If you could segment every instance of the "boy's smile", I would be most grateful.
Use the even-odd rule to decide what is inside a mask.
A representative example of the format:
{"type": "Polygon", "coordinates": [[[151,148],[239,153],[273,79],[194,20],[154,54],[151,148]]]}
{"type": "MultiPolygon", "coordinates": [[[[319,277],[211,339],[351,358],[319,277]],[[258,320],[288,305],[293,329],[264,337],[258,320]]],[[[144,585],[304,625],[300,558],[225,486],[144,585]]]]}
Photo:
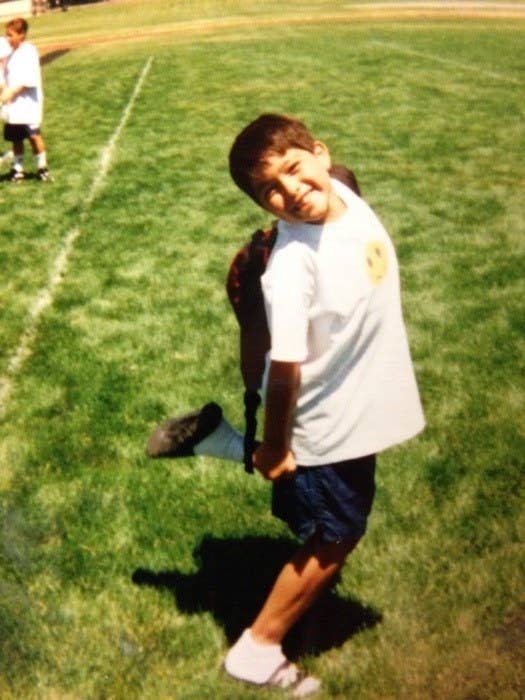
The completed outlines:
{"type": "Polygon", "coordinates": [[[316,142],[314,152],[298,148],[288,148],[284,154],[269,152],[253,176],[253,187],[259,203],[268,211],[283,220],[293,223],[308,223],[319,224],[338,219],[345,211],[346,207],[333,190],[328,170],[330,166],[330,157],[327,149],[322,143],[316,142]]]}

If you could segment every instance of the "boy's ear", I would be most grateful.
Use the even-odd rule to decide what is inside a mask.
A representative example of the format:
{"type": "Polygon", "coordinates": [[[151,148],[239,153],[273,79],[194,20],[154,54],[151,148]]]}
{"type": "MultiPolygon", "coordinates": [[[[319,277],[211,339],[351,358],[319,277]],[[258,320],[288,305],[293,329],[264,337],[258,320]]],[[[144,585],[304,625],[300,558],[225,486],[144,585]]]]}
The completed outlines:
{"type": "Polygon", "coordinates": [[[324,167],[328,170],[331,166],[331,158],[329,150],[327,146],[323,142],[319,141],[315,141],[314,146],[314,153],[321,161],[324,167]]]}

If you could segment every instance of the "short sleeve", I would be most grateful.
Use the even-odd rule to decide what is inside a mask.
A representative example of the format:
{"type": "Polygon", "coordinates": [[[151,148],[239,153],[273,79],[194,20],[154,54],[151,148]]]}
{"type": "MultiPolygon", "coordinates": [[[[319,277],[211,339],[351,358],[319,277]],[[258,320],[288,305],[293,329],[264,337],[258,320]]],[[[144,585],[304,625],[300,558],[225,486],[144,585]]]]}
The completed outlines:
{"type": "Polygon", "coordinates": [[[262,283],[268,310],[271,344],[270,356],[272,360],[284,362],[302,362],[307,358],[308,352],[307,342],[310,310],[315,282],[314,267],[307,250],[298,243],[293,243],[276,252],[272,257],[267,272],[262,278],[262,283]]]}

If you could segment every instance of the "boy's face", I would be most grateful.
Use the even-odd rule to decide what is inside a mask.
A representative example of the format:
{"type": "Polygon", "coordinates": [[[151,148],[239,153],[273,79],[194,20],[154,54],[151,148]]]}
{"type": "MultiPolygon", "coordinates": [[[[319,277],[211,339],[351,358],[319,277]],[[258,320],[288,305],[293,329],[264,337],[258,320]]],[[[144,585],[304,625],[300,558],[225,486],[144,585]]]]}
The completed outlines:
{"type": "Polygon", "coordinates": [[[6,38],[10,45],[14,50],[19,47],[22,42],[24,41],[25,35],[24,33],[17,33],[14,29],[10,28],[6,30],[6,38]]]}
{"type": "Polygon", "coordinates": [[[332,188],[329,174],[330,156],[327,148],[320,142],[316,142],[313,153],[299,148],[288,148],[284,154],[269,152],[252,177],[253,188],[258,201],[262,207],[280,219],[294,223],[311,223],[318,224],[337,219],[344,211],[345,207],[332,188]]]}

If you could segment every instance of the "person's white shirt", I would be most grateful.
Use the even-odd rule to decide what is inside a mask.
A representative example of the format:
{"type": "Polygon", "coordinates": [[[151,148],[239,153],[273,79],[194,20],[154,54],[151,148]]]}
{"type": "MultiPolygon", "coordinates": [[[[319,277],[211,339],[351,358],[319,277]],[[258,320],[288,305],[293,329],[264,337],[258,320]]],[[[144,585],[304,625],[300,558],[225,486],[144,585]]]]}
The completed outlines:
{"type": "Polygon", "coordinates": [[[6,38],[2,36],[0,39],[0,85],[4,85],[5,81],[5,63],[7,58],[11,52],[12,48],[6,38]]]}
{"type": "MultiPolygon", "coordinates": [[[[5,83],[5,66],[6,60],[12,50],[12,48],[6,38],[3,35],[0,39],[0,86],[3,86],[5,83]]],[[[0,105],[0,119],[3,121],[7,121],[8,117],[8,113],[7,106],[3,105],[0,105]]]]}
{"type": "Polygon", "coordinates": [[[5,36],[0,36],[0,60],[4,59],[11,53],[12,49],[8,41],[5,36]]]}
{"type": "Polygon", "coordinates": [[[27,88],[23,93],[7,104],[8,122],[12,124],[25,124],[38,126],[42,123],[43,105],[43,98],[40,63],[37,48],[30,43],[25,41],[6,58],[5,67],[6,86],[11,87],[23,86],[27,88]]]}
{"type": "Polygon", "coordinates": [[[345,214],[336,221],[320,225],[279,222],[277,239],[262,279],[262,284],[271,338],[268,360],[300,363],[301,381],[292,430],[291,448],[298,464],[308,466],[326,464],[376,453],[412,437],[424,428],[424,419],[410,354],[402,313],[397,259],[391,240],[377,217],[365,201],[335,179],[332,185],[348,207],[345,214]]]}

